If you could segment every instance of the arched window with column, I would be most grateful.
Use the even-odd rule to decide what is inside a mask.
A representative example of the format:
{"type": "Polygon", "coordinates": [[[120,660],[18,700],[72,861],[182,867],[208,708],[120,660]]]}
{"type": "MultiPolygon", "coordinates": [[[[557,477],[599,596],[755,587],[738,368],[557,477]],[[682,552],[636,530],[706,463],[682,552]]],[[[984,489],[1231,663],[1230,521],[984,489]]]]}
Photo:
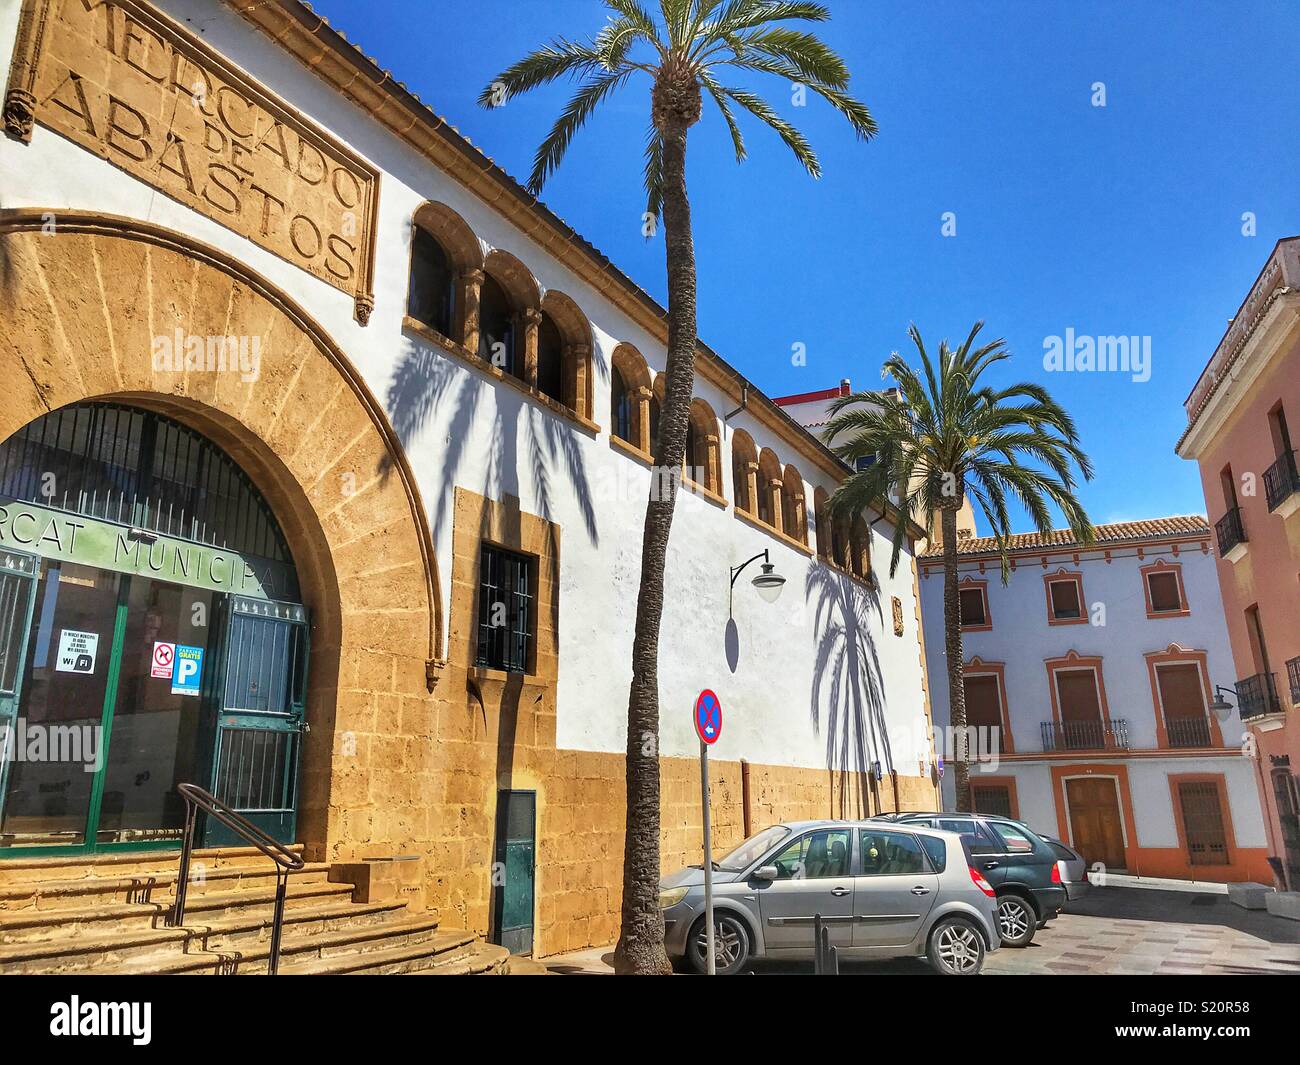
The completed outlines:
{"type": "Polygon", "coordinates": [[[506,373],[523,378],[523,369],[517,348],[516,310],[502,285],[492,275],[486,275],[483,280],[480,291],[479,310],[479,356],[506,373]]]}
{"type": "Polygon", "coordinates": [[[731,447],[734,502],[737,510],[753,517],[758,517],[757,498],[757,480],[758,454],[753,440],[745,430],[737,429],[732,432],[731,447]]]}
{"type": "Polygon", "coordinates": [[[589,321],[573,299],[558,290],[548,290],[541,302],[541,321],[538,332],[537,387],[539,392],[584,417],[592,418],[590,394],[593,339],[589,321]]]}
{"type": "Polygon", "coordinates": [[[539,392],[558,403],[572,407],[566,397],[564,341],[559,329],[552,317],[543,310],[538,332],[537,387],[539,392]]]}
{"type": "Polygon", "coordinates": [[[762,522],[775,530],[781,531],[784,526],[781,495],[782,467],[775,453],[770,448],[764,448],[759,455],[756,481],[757,515],[762,522]]]}
{"type": "Polygon", "coordinates": [[[692,399],[688,424],[687,444],[684,459],[686,474],[693,481],[717,495],[722,496],[722,487],[718,427],[718,420],[715,413],[706,401],[697,397],[692,399]]]}
{"type": "Polygon", "coordinates": [[[477,348],[477,338],[471,336],[476,321],[479,287],[482,279],[483,253],[479,240],[461,217],[444,204],[427,201],[417,209],[412,220],[412,240],[408,290],[407,316],[418,324],[459,345],[477,348]]]}
{"type": "Polygon", "coordinates": [[[648,455],[651,446],[650,421],[651,377],[645,360],[633,345],[621,342],[615,349],[611,357],[611,436],[648,455]]]}
{"type": "Polygon", "coordinates": [[[807,545],[807,522],[803,479],[796,467],[788,463],[783,470],[781,493],[783,522],[785,534],[803,545],[807,545]]]}
{"type": "Polygon", "coordinates": [[[849,571],[855,576],[865,580],[871,577],[870,545],[870,530],[863,516],[860,514],[855,516],[852,522],[849,549],[849,571]]]}
{"type": "Polygon", "coordinates": [[[484,260],[484,272],[478,304],[478,355],[493,366],[533,387],[537,386],[538,348],[542,319],[538,286],[531,273],[517,258],[499,249],[493,249],[484,260]]]}
{"type": "Polygon", "coordinates": [[[816,541],[816,548],[818,556],[825,561],[832,557],[831,538],[829,516],[829,496],[825,489],[819,487],[814,490],[813,500],[816,541]]]}

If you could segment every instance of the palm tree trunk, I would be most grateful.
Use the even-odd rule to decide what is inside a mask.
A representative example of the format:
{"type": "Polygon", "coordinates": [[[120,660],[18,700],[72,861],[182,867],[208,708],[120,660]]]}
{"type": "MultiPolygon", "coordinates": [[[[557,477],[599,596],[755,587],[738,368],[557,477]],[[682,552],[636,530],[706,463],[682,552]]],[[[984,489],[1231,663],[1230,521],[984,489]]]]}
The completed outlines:
{"type": "Polygon", "coordinates": [[[966,713],[963,676],[964,670],[957,563],[956,510],[944,507],[941,511],[941,528],[943,544],[945,649],[949,692],[949,735],[955,738],[952,745],[956,811],[968,812],[971,808],[968,753],[966,739],[966,713]]]}
{"type": "Polygon", "coordinates": [[[685,171],[687,129],[684,125],[663,130],[663,206],[668,282],[668,343],[665,393],[654,450],[655,470],[644,521],[640,585],[636,609],[632,680],[629,697],[626,766],[626,822],[620,938],[615,954],[616,973],[657,974],[671,971],[664,947],[664,925],[658,902],[660,871],[660,812],[659,715],[657,661],[664,592],[665,559],[685,447],[697,341],[695,261],[685,171]]]}

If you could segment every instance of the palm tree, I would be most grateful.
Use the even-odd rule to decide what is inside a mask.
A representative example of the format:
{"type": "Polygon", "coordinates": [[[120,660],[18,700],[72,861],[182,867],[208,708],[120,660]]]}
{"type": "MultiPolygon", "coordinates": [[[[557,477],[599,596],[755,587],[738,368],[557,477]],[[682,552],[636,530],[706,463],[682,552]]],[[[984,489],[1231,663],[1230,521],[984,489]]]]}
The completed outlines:
{"type": "Polygon", "coordinates": [[[491,108],[538,86],[565,77],[579,81],[576,92],[538,149],[528,186],[536,195],[559,165],[573,137],[603,101],[639,74],[650,80],[650,121],[643,164],[648,215],[664,222],[668,298],[666,387],[654,449],[655,472],[645,514],[628,711],[626,779],[627,801],[621,927],[615,967],[620,972],[667,973],[658,890],[660,849],[657,656],[664,590],[664,564],[677,490],[676,474],[683,462],[697,342],[695,260],[686,177],[687,134],[700,118],[704,93],[716,104],[729,131],[738,162],[747,155],[735,108],[747,112],[775,131],[813,177],[821,174],[817,157],[803,135],[754,92],[722,83],[725,74],[759,72],[803,85],[839,111],[863,140],[877,133],[869,109],[848,94],[849,73],[844,62],[814,34],[781,23],[825,21],[830,15],[823,5],[801,0],[660,0],[661,23],[637,0],[602,0],[611,13],[604,27],[586,44],[559,37],[509,67],[481,92],[480,103],[491,108]]]}
{"type": "MultiPolygon", "coordinates": [[[[981,321],[955,351],[943,340],[938,348],[938,374],[915,325],[908,332],[921,358],[922,375],[895,351],[883,366],[883,376],[894,380],[897,389],[878,393],[860,392],[835,400],[823,436],[841,458],[855,466],[860,458],[875,460],[844,480],[830,501],[834,514],[855,514],[870,506],[882,510],[891,503],[924,524],[932,538],[936,511],[940,516],[944,571],[944,620],[951,726],[955,736],[954,765],[957,810],[971,810],[957,566],[956,515],[967,495],[975,500],[988,523],[1000,556],[1003,583],[1009,579],[1008,545],[1011,532],[1007,498],[1017,499],[1041,534],[1052,529],[1049,502],[1058,508],[1080,543],[1094,542],[1094,527],[1077,497],[1072,465],[1090,480],[1093,466],[1080,447],[1073,420],[1041,385],[1024,382],[1001,388],[979,383],[984,371],[1011,356],[1002,338],[974,348],[981,321]]],[[[905,522],[895,523],[890,572],[896,571],[906,533],[905,522]]]]}

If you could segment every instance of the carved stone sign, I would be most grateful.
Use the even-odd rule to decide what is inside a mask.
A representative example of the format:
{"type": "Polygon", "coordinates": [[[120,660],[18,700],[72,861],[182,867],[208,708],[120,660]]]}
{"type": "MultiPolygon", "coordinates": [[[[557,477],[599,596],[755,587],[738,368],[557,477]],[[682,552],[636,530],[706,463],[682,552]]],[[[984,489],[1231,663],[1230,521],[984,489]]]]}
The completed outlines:
{"type": "Polygon", "coordinates": [[[30,142],[34,122],[55,131],[184,204],[206,215],[356,299],[357,318],[365,325],[372,307],[374,232],[379,179],[376,171],[330,136],[307,121],[168,18],[136,0],[25,0],[4,109],[6,133],[30,142]]]}

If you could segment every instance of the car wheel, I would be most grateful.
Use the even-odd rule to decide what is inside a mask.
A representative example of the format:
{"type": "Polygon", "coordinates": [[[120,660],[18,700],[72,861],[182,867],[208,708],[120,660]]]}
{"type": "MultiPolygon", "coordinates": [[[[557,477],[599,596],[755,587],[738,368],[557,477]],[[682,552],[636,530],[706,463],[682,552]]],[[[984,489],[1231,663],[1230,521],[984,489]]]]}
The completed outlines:
{"type": "Polygon", "coordinates": [[[927,950],[927,957],[932,967],[938,972],[945,975],[976,975],[981,971],[985,956],[985,947],[983,939],[977,929],[969,922],[960,918],[945,918],[938,923],[931,933],[927,950]]]}
{"type": "MultiPolygon", "coordinates": [[[[747,928],[740,919],[726,913],[715,913],[714,920],[715,946],[715,970],[717,975],[733,975],[739,973],[750,957],[750,939],[747,928]]],[[[707,974],[707,931],[702,917],[693,928],[690,939],[689,957],[692,966],[697,973],[707,974]]]]}
{"type": "Polygon", "coordinates": [[[998,925],[1002,944],[1011,947],[1023,947],[1028,945],[1033,939],[1038,926],[1038,917],[1030,903],[1020,896],[1012,894],[999,896],[997,903],[998,925]]]}

